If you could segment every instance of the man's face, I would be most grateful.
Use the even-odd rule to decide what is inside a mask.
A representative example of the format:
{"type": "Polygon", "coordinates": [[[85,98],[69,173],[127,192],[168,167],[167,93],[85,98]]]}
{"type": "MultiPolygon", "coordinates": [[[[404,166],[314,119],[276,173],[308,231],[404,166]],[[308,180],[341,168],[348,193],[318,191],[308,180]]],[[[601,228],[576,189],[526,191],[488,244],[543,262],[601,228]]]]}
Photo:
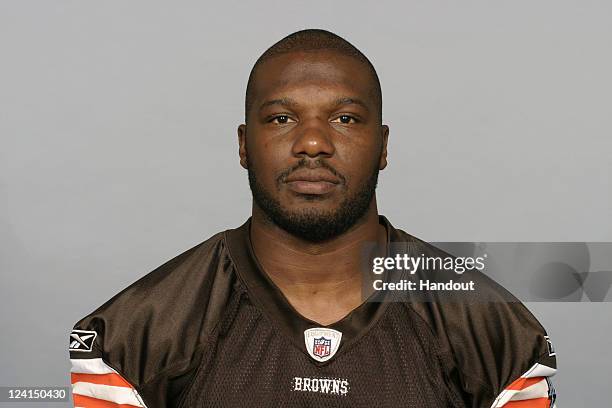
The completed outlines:
{"type": "Polygon", "coordinates": [[[374,96],[375,82],[366,66],[358,60],[326,51],[286,53],[265,61],[256,72],[253,103],[248,114],[248,126],[242,125],[238,128],[241,164],[249,171],[249,180],[255,203],[269,219],[288,232],[310,241],[321,241],[332,238],[346,231],[362,217],[372,205],[379,170],[386,166],[386,147],[388,128],[380,125],[378,107],[374,96]]]}

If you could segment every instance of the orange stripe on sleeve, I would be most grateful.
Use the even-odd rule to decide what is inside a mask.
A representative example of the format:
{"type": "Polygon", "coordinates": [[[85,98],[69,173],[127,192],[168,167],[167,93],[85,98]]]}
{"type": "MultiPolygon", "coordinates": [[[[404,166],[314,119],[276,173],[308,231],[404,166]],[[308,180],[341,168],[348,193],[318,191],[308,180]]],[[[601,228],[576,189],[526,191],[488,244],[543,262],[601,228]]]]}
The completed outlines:
{"type": "Polygon", "coordinates": [[[533,399],[514,401],[510,401],[505,404],[503,408],[550,408],[550,400],[547,398],[536,398],[538,399],[533,399]]]}
{"type": "Polygon", "coordinates": [[[75,406],[87,408],[140,408],[133,405],[127,404],[120,404],[81,395],[77,394],[73,394],[74,407],[75,406]]]}
{"type": "Polygon", "coordinates": [[[73,384],[77,382],[86,382],[90,383],[124,387],[133,388],[127,381],[123,379],[120,375],[112,373],[108,374],[91,374],[75,373],[71,373],[71,383],[73,384]]]}
{"type": "Polygon", "coordinates": [[[507,390],[522,390],[543,380],[546,377],[534,377],[532,378],[520,378],[515,381],[509,385],[506,389],[507,390]]]}

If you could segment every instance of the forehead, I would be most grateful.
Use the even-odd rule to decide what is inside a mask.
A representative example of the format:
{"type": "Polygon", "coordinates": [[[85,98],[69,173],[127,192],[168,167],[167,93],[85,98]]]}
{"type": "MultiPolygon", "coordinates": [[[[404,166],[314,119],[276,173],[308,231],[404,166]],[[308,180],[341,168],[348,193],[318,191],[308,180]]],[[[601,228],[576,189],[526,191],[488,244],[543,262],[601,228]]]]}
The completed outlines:
{"type": "Polygon", "coordinates": [[[263,62],[256,71],[254,84],[255,100],[261,100],[303,87],[318,87],[336,89],[343,93],[361,97],[367,102],[372,103],[375,87],[375,83],[371,73],[365,63],[356,58],[328,51],[315,51],[313,52],[293,52],[273,57],[263,62]]]}

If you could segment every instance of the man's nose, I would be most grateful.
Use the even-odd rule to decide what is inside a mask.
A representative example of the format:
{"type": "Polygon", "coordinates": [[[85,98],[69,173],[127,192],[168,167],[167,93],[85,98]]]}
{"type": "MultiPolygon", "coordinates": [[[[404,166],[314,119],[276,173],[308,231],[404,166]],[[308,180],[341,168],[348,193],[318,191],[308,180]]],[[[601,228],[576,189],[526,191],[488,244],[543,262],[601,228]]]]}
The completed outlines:
{"type": "Polygon", "coordinates": [[[316,120],[312,120],[307,123],[304,123],[302,129],[297,130],[299,132],[293,145],[292,152],[295,156],[302,156],[306,155],[310,157],[325,156],[329,157],[333,155],[335,151],[335,149],[329,133],[328,124],[324,121],[316,120]]]}

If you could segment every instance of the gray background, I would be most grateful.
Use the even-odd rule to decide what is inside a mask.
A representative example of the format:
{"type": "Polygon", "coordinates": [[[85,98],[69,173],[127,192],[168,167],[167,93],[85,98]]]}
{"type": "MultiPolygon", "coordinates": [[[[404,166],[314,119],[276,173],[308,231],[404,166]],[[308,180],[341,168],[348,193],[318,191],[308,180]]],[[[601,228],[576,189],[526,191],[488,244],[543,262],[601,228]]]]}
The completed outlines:
{"type": "MultiPolygon", "coordinates": [[[[0,385],[69,385],[67,335],[73,324],[121,289],[165,261],[223,229],[240,225],[250,212],[250,195],[246,174],[238,164],[236,126],[242,122],[244,93],[248,73],[257,56],[275,41],[300,28],[327,28],[350,40],[372,60],[381,78],[384,98],[384,120],[390,127],[390,166],[380,175],[379,208],[394,224],[423,239],[442,241],[612,241],[612,158],[611,3],[603,1],[396,1],[221,2],[69,1],[1,1],[0,6],[0,333],[0,385]]],[[[558,350],[560,371],[555,380],[562,408],[609,405],[611,303],[532,303],[527,305],[547,328],[558,350]]]]}

